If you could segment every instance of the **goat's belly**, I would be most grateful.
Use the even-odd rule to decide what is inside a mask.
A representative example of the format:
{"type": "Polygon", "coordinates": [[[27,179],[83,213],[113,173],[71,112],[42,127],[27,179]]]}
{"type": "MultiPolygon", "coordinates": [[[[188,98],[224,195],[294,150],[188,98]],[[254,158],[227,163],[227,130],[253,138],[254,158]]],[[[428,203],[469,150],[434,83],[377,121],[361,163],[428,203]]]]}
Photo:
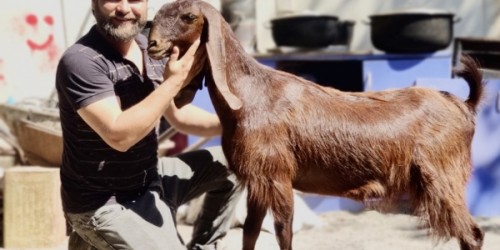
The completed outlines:
{"type": "Polygon", "coordinates": [[[360,171],[355,168],[347,168],[340,171],[323,169],[321,170],[313,170],[309,169],[306,173],[299,173],[293,183],[294,189],[304,192],[317,194],[347,197],[359,200],[383,196],[385,192],[384,184],[379,181],[378,175],[371,171],[365,169],[365,171],[360,171]]]}

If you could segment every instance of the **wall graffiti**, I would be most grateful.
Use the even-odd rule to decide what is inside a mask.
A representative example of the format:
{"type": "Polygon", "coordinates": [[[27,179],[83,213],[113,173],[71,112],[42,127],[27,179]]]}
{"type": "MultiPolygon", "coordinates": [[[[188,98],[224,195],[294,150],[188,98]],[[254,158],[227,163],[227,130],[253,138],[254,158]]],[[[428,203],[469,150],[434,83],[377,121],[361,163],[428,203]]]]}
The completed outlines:
{"type": "MultiPolygon", "coordinates": [[[[41,41],[37,41],[33,40],[30,38],[27,39],[27,43],[30,48],[32,51],[39,50],[44,50],[46,49],[52,44],[53,40],[53,34],[49,34],[46,39],[41,41]]],[[[38,19],[36,15],[34,14],[28,14],[25,18],[26,22],[32,29],[37,30],[38,23],[38,19]]],[[[52,16],[45,16],[43,19],[47,25],[52,26],[53,24],[53,20],[52,16]]]]}
{"type": "Polygon", "coordinates": [[[48,61],[53,65],[57,60],[59,55],[59,50],[54,42],[54,32],[53,28],[54,22],[54,17],[50,15],[40,16],[34,13],[29,13],[24,18],[27,25],[29,29],[23,30],[27,33],[23,35],[26,36],[26,44],[30,49],[32,53],[41,52],[45,52],[47,56],[48,61]],[[44,30],[44,26],[46,26],[44,30]]]}
{"type": "Polygon", "coordinates": [[[1,60],[0,71],[0,102],[17,102],[27,98],[48,98],[54,89],[54,77],[58,61],[64,49],[63,43],[64,37],[62,26],[62,13],[59,0],[47,0],[43,1],[31,0],[3,0],[12,2],[14,4],[6,4],[9,11],[0,18],[0,56],[1,60]]]}
{"type": "Polygon", "coordinates": [[[7,91],[8,93],[6,86],[7,88],[7,85],[4,68],[4,63],[2,58],[0,58],[0,100],[5,100],[8,96],[7,91]]]}
{"type": "Polygon", "coordinates": [[[0,89],[4,84],[5,86],[5,78],[3,70],[3,59],[0,59],[0,89]]]}

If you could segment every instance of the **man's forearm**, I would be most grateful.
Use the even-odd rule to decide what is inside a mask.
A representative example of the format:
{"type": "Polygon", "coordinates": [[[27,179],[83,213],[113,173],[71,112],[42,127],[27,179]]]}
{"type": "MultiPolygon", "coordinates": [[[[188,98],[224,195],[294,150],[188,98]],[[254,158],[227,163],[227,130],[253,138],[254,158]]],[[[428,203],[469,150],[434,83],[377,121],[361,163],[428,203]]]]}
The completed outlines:
{"type": "Polygon", "coordinates": [[[121,109],[117,97],[111,97],[90,104],[78,110],[79,115],[97,132],[106,143],[115,149],[121,151],[126,151],[147,135],[150,131],[154,129],[162,115],[163,115],[182,86],[183,78],[173,75],[168,78],[149,95],[140,102],[125,110],[121,109]]]}
{"type": "Polygon", "coordinates": [[[165,116],[169,123],[173,126],[178,130],[186,134],[192,134],[192,135],[208,137],[220,135],[222,130],[221,128],[220,121],[216,114],[207,111],[203,109],[197,107],[191,104],[186,105],[180,109],[176,109],[175,105],[171,104],[165,116]]]}

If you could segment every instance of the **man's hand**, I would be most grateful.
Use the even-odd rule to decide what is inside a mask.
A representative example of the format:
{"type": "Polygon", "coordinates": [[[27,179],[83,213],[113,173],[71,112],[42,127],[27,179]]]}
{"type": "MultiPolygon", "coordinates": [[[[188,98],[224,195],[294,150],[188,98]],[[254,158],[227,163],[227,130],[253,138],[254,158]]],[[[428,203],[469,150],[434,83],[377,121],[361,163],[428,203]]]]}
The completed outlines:
{"type": "Polygon", "coordinates": [[[171,54],[169,59],[165,67],[164,74],[164,82],[168,78],[174,83],[179,85],[180,89],[187,85],[197,73],[201,70],[203,63],[197,63],[194,61],[199,59],[198,56],[200,56],[200,52],[197,53],[198,48],[200,43],[199,39],[192,44],[181,58],[179,58],[180,52],[178,47],[174,47],[171,54]]]}

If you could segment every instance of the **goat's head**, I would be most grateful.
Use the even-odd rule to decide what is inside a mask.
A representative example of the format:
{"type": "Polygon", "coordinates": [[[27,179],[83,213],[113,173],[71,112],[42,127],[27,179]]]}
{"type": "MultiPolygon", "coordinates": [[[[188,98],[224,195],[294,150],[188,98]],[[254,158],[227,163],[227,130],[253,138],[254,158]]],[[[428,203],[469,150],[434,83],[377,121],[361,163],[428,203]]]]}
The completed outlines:
{"type": "MultiPolygon", "coordinates": [[[[242,105],[240,100],[229,90],[226,78],[225,49],[222,30],[224,20],[218,11],[209,4],[200,0],[180,0],[163,5],[154,17],[149,36],[149,41],[148,52],[151,57],[158,59],[169,56],[174,46],[178,47],[182,55],[196,39],[200,38],[201,42],[200,49],[206,49],[214,82],[220,92],[230,107],[234,110],[239,109],[242,105]]],[[[187,98],[177,98],[183,100],[175,100],[177,106],[182,106],[189,98],[188,102],[192,101],[195,92],[201,83],[201,78],[196,77],[192,84],[187,85],[179,94],[178,97],[183,96],[187,98]],[[181,92],[188,91],[188,94],[181,92]]]]}

